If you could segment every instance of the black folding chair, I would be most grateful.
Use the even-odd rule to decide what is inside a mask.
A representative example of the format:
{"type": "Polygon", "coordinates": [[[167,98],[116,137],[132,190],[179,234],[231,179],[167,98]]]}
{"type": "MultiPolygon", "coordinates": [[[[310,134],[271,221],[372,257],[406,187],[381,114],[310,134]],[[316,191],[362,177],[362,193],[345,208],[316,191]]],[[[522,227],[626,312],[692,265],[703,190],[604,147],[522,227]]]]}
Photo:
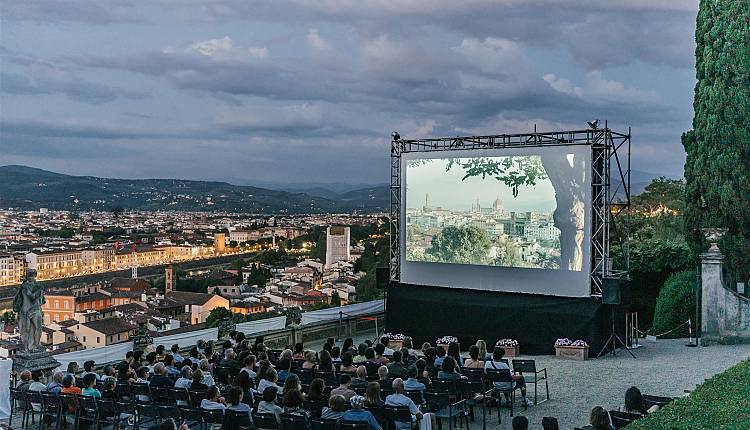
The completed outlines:
{"type": "Polygon", "coordinates": [[[283,430],[308,430],[308,420],[304,416],[292,414],[281,414],[280,418],[283,430]]]}
{"type": "Polygon", "coordinates": [[[165,387],[150,387],[151,397],[155,404],[169,404],[169,390],[165,387]]]}
{"type": "Polygon", "coordinates": [[[254,428],[253,422],[247,412],[242,412],[229,409],[224,410],[224,422],[222,430],[249,430],[254,428]]]}
{"type": "Polygon", "coordinates": [[[253,413],[252,418],[256,428],[266,430],[279,430],[280,426],[274,414],[266,413],[253,413]]]}
{"type": "MultiPolygon", "coordinates": [[[[40,391],[28,391],[26,393],[29,405],[28,413],[31,418],[32,424],[36,422],[36,417],[40,418],[37,424],[39,430],[41,430],[43,425],[44,405],[43,398],[40,391]]],[[[28,419],[27,424],[28,426],[28,419]]]]}
{"type": "Polygon", "coordinates": [[[134,400],[139,403],[152,403],[152,396],[150,388],[147,383],[132,383],[130,389],[131,393],[131,397],[134,397],[134,400]]]}
{"type": "Polygon", "coordinates": [[[468,380],[473,381],[483,381],[484,377],[484,369],[472,368],[462,368],[462,375],[467,377],[468,380]]]}
{"type": "Polygon", "coordinates": [[[139,403],[135,404],[136,415],[135,426],[136,430],[143,428],[147,429],[152,426],[157,424],[160,418],[159,413],[158,407],[152,404],[139,403]]]}
{"type": "Polygon", "coordinates": [[[78,396],[79,404],[79,411],[78,422],[82,421],[89,425],[96,425],[99,420],[99,407],[97,403],[95,398],[90,396],[78,396]]]}
{"type": "Polygon", "coordinates": [[[101,430],[103,425],[112,426],[113,430],[117,430],[124,420],[121,420],[114,401],[110,399],[97,398],[96,401],[98,408],[98,413],[97,426],[99,430],[101,430]]]}
{"type": "Polygon", "coordinates": [[[501,415],[500,411],[503,401],[503,396],[510,396],[510,416],[512,417],[514,412],[515,394],[515,382],[509,369],[487,369],[486,373],[489,383],[492,388],[487,392],[497,403],[498,422],[501,423],[501,415]],[[503,389],[496,386],[496,383],[501,383],[506,386],[509,386],[510,388],[503,389]]]}
{"type": "Polygon", "coordinates": [[[297,374],[298,374],[301,383],[305,384],[309,384],[314,379],[315,375],[315,370],[313,369],[308,369],[300,368],[297,374]]]}
{"type": "Polygon", "coordinates": [[[54,424],[55,428],[59,428],[62,411],[62,405],[59,397],[52,392],[41,392],[44,407],[42,416],[42,420],[50,423],[50,428],[52,428],[52,424],[54,424]]]}
{"type": "Polygon", "coordinates": [[[336,376],[335,372],[331,371],[317,371],[316,376],[324,380],[325,384],[331,386],[337,386],[338,384],[337,376],[336,376]]]}
{"type": "Polygon", "coordinates": [[[160,419],[162,422],[165,420],[170,418],[174,420],[176,424],[180,425],[179,424],[182,418],[182,416],[180,412],[179,407],[172,405],[158,405],[157,408],[160,419]]]}
{"type": "Polygon", "coordinates": [[[179,409],[182,420],[191,428],[197,425],[199,429],[203,429],[203,415],[201,409],[185,408],[180,407],[179,409]]]}
{"type": "Polygon", "coordinates": [[[387,429],[396,429],[396,422],[412,423],[412,416],[408,406],[389,406],[387,405],[383,407],[383,427],[387,429]]]}
{"type": "Polygon", "coordinates": [[[320,417],[322,413],[322,409],[328,404],[324,401],[305,401],[303,406],[305,410],[309,411],[312,417],[320,417]]]}
{"type": "MultiPolygon", "coordinates": [[[[463,424],[468,415],[464,409],[465,404],[464,400],[456,401],[453,400],[451,393],[447,392],[438,392],[427,390],[424,394],[428,410],[434,413],[440,427],[442,427],[442,419],[449,419],[449,430],[454,428],[453,422],[458,418],[463,424]]],[[[465,423],[468,427],[468,422],[465,423]]]]}
{"type": "Polygon", "coordinates": [[[16,414],[21,414],[22,419],[21,426],[22,428],[26,428],[26,423],[30,408],[31,410],[25,391],[12,387],[10,389],[10,395],[11,407],[9,421],[9,426],[13,427],[13,421],[14,411],[16,414]]]}
{"type": "Polygon", "coordinates": [[[178,406],[188,407],[191,404],[190,395],[187,389],[183,388],[174,388],[172,389],[168,389],[168,396],[171,402],[172,402],[178,406]]]}
{"type": "Polygon", "coordinates": [[[674,400],[674,398],[670,397],[659,396],[651,395],[643,395],[644,402],[647,409],[651,408],[652,406],[657,405],[661,408],[674,400]]]}
{"type": "Polygon", "coordinates": [[[546,400],[543,401],[549,400],[549,391],[547,373],[546,368],[544,368],[537,370],[535,360],[531,360],[513,359],[512,361],[514,374],[517,374],[523,376],[526,383],[532,383],[534,386],[534,403],[537,404],[537,384],[541,381],[545,381],[546,396],[546,400]]]}
{"type": "Polygon", "coordinates": [[[122,401],[130,399],[131,395],[131,386],[126,382],[118,382],[115,388],[115,391],[118,397],[118,399],[122,401]]]}
{"type": "Polygon", "coordinates": [[[369,430],[369,423],[361,421],[356,421],[343,420],[339,421],[339,430],[369,430]]]}
{"type": "Polygon", "coordinates": [[[460,381],[459,388],[465,401],[466,406],[468,407],[469,417],[473,422],[475,419],[474,406],[481,404],[482,410],[483,426],[486,426],[486,412],[485,403],[482,398],[477,397],[477,395],[484,395],[484,380],[472,380],[468,379],[460,381]]]}
{"type": "Polygon", "coordinates": [[[220,409],[203,410],[203,421],[205,430],[209,430],[217,426],[223,424],[224,420],[224,410],[220,409]]]}
{"type": "Polygon", "coordinates": [[[338,430],[338,420],[323,419],[316,417],[311,417],[310,422],[311,420],[311,430],[338,430]]]}
{"type": "Polygon", "coordinates": [[[190,403],[193,408],[200,408],[200,407],[202,400],[207,398],[207,392],[205,391],[194,391],[190,390],[189,393],[190,399],[190,403]]]}
{"type": "Polygon", "coordinates": [[[418,390],[404,390],[404,395],[409,398],[417,405],[425,404],[424,403],[424,398],[422,394],[422,391],[418,390]]]}
{"type": "Polygon", "coordinates": [[[612,421],[612,425],[618,430],[623,428],[630,424],[637,419],[641,418],[641,415],[618,411],[614,410],[609,411],[610,417],[612,421]]]}
{"type": "Polygon", "coordinates": [[[73,423],[73,430],[76,430],[78,427],[78,419],[80,411],[78,397],[74,394],[61,393],[59,396],[62,407],[62,411],[61,418],[67,423],[68,418],[71,418],[73,423]]]}

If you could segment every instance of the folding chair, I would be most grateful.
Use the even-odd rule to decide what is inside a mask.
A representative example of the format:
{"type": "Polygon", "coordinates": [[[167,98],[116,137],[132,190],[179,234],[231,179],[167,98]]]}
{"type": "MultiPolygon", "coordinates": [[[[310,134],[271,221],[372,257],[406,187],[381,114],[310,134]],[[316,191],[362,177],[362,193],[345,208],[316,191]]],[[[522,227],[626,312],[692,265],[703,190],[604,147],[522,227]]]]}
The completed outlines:
{"type": "Polygon", "coordinates": [[[72,394],[61,393],[59,396],[62,407],[61,419],[67,423],[68,418],[71,418],[73,423],[73,430],[76,430],[78,427],[78,419],[80,411],[79,407],[79,403],[78,399],[76,395],[72,394]]]}
{"type": "Polygon", "coordinates": [[[26,394],[26,392],[13,387],[10,387],[10,393],[11,407],[9,421],[9,426],[13,427],[13,421],[14,411],[21,414],[22,419],[21,426],[22,428],[26,428],[26,423],[30,408],[31,410],[26,394]]]}
{"type": "Polygon", "coordinates": [[[207,392],[205,391],[189,391],[190,401],[190,405],[194,408],[200,408],[200,407],[202,400],[207,398],[207,392]]]}
{"type": "Polygon", "coordinates": [[[201,409],[186,408],[180,407],[179,409],[182,420],[187,424],[190,429],[197,425],[199,429],[203,429],[203,415],[201,409]]]}
{"type": "Polygon", "coordinates": [[[224,410],[218,409],[212,409],[210,410],[203,410],[203,417],[204,429],[209,430],[217,428],[224,422],[224,410]]]}
{"type": "MultiPolygon", "coordinates": [[[[450,392],[438,392],[429,390],[424,392],[424,396],[426,401],[428,410],[434,413],[438,421],[439,428],[442,428],[442,419],[449,419],[449,430],[454,428],[453,422],[458,418],[463,424],[468,415],[464,409],[465,404],[464,400],[454,401],[450,392]]],[[[469,425],[467,420],[466,425],[469,425]]]]}
{"type": "Polygon", "coordinates": [[[274,414],[260,413],[253,413],[252,418],[256,428],[266,430],[279,430],[280,426],[274,414]]]}
{"type": "Polygon", "coordinates": [[[134,397],[136,402],[141,403],[152,403],[152,396],[150,388],[147,383],[135,383],[131,385],[131,397],[134,397]]]}
{"type": "Polygon", "coordinates": [[[311,420],[311,430],[338,430],[338,420],[323,419],[316,417],[311,417],[310,422],[311,420]]]}
{"type": "Polygon", "coordinates": [[[51,392],[41,392],[44,407],[42,417],[42,419],[50,423],[50,430],[52,427],[53,422],[56,429],[59,428],[62,411],[62,405],[58,396],[51,392]]]}
{"type": "Polygon", "coordinates": [[[316,376],[324,380],[325,384],[331,386],[337,386],[338,382],[336,374],[332,371],[317,371],[316,376]]]}
{"type": "Polygon", "coordinates": [[[224,424],[221,430],[249,430],[254,428],[253,422],[251,420],[249,415],[245,412],[241,412],[229,409],[224,410],[224,424]]]}
{"type": "Polygon", "coordinates": [[[98,405],[95,398],[90,396],[78,396],[79,404],[79,411],[78,422],[83,421],[89,425],[95,426],[98,423],[100,414],[98,405]]]}
{"type": "Polygon", "coordinates": [[[169,400],[169,390],[165,387],[150,387],[151,397],[155,404],[168,404],[169,400]]]}
{"type": "Polygon", "coordinates": [[[116,408],[113,400],[98,398],[96,401],[98,408],[98,413],[97,428],[101,430],[102,425],[112,426],[113,430],[117,430],[122,421],[116,408]]]}
{"type": "Polygon", "coordinates": [[[314,379],[315,375],[315,370],[313,369],[306,369],[300,368],[298,374],[301,383],[305,384],[309,384],[314,379]]]}
{"type": "Polygon", "coordinates": [[[160,419],[162,422],[170,418],[174,420],[178,425],[182,418],[179,407],[172,405],[158,405],[157,408],[160,419]]]}
{"type": "Polygon", "coordinates": [[[158,407],[152,404],[136,403],[135,406],[136,413],[135,428],[137,430],[143,428],[147,429],[152,426],[158,424],[160,417],[158,407]]]}
{"type": "Polygon", "coordinates": [[[501,417],[500,410],[503,400],[503,395],[510,396],[510,416],[513,417],[515,398],[515,384],[509,369],[487,369],[486,374],[492,388],[487,392],[495,399],[495,394],[499,394],[496,399],[497,403],[498,422],[501,423],[501,417]],[[497,383],[509,384],[510,388],[504,389],[498,388],[495,384],[497,383]]]}
{"type": "Polygon", "coordinates": [[[408,406],[389,406],[387,405],[383,407],[383,416],[382,420],[384,429],[397,429],[396,422],[412,423],[412,416],[408,406]]]}
{"type": "Polygon", "coordinates": [[[549,400],[549,391],[547,373],[546,368],[537,370],[536,367],[535,360],[530,360],[514,359],[512,362],[514,374],[517,374],[523,376],[526,383],[533,383],[535,392],[534,395],[534,403],[537,404],[537,383],[543,380],[545,382],[546,394],[546,400],[543,401],[549,400]]]}
{"type": "Polygon", "coordinates": [[[369,423],[361,421],[357,421],[341,420],[339,423],[339,428],[342,430],[369,430],[369,423]]]}
{"type": "Polygon", "coordinates": [[[311,416],[317,417],[321,417],[323,407],[327,406],[327,402],[323,401],[308,401],[306,400],[303,405],[304,409],[310,412],[311,416]]]}
{"type": "Polygon", "coordinates": [[[283,430],[308,430],[308,424],[307,420],[304,416],[289,414],[281,414],[280,418],[283,430]]]}
{"type": "Polygon", "coordinates": [[[641,415],[613,410],[609,412],[612,421],[612,425],[618,430],[623,428],[630,424],[637,419],[641,418],[641,415]]]}
{"type": "MultiPolygon", "coordinates": [[[[29,406],[28,413],[31,418],[32,424],[34,423],[37,416],[39,417],[38,428],[40,430],[42,429],[43,422],[44,408],[44,402],[40,391],[27,391],[26,393],[28,401],[29,406]]],[[[27,424],[28,426],[28,419],[27,424]]]]}

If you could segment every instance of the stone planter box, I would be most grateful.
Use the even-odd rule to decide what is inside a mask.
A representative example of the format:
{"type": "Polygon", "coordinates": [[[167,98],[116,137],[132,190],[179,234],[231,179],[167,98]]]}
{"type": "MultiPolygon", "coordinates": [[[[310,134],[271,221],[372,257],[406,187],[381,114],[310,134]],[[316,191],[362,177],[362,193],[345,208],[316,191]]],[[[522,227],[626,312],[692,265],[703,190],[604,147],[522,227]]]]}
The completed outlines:
{"type": "Polygon", "coordinates": [[[504,351],[504,357],[518,357],[520,354],[519,350],[519,346],[501,346],[501,347],[504,351]]]}
{"type": "Polygon", "coordinates": [[[583,361],[588,360],[589,356],[589,346],[556,346],[555,349],[556,353],[556,357],[574,360],[583,361]]]}
{"type": "Polygon", "coordinates": [[[403,341],[399,340],[389,340],[388,346],[389,348],[395,350],[393,351],[400,350],[403,346],[403,341]]]}
{"type": "Polygon", "coordinates": [[[449,346],[448,344],[439,344],[436,346],[441,347],[446,351],[447,354],[449,346]]]}

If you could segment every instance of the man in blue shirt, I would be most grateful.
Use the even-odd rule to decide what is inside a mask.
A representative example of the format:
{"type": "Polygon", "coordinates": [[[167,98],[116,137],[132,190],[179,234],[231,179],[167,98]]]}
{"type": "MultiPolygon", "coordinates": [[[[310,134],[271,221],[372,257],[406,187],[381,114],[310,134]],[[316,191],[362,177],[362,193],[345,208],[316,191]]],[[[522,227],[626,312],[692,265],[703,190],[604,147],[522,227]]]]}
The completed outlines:
{"type": "MultiPolygon", "coordinates": [[[[395,394],[387,395],[385,402],[385,406],[404,406],[408,407],[412,417],[412,422],[421,419],[423,415],[416,404],[408,397],[404,395],[404,383],[401,378],[397,378],[391,383],[395,394]]],[[[411,422],[400,422],[396,421],[395,425],[398,430],[410,430],[412,426],[411,422]]]]}
{"type": "Polygon", "coordinates": [[[407,370],[408,378],[404,383],[404,389],[407,391],[419,391],[422,399],[422,403],[424,403],[423,393],[425,389],[425,385],[417,380],[418,371],[416,367],[412,366],[407,370]]]}
{"type": "Polygon", "coordinates": [[[368,423],[370,430],[382,430],[382,429],[371,412],[363,409],[365,398],[362,396],[356,395],[350,398],[351,409],[345,412],[341,417],[341,421],[345,421],[364,422],[368,423]]]}

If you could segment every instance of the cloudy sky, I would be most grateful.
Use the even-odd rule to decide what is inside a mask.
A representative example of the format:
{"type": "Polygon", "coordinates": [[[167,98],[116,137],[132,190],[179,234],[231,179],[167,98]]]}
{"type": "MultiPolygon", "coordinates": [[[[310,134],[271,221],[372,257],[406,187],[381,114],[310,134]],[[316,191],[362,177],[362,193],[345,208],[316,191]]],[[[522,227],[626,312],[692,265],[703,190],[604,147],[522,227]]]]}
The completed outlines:
{"type": "Polygon", "coordinates": [[[297,182],[387,183],[390,134],[395,129],[408,138],[530,131],[536,123],[540,130],[579,128],[592,118],[609,119],[614,128],[633,127],[633,167],[638,170],[680,176],[685,158],[678,138],[692,120],[694,26],[698,0],[273,0],[27,1],[0,0],[0,164],[24,164],[66,173],[121,177],[170,177],[227,180],[234,183],[297,182]]]}

